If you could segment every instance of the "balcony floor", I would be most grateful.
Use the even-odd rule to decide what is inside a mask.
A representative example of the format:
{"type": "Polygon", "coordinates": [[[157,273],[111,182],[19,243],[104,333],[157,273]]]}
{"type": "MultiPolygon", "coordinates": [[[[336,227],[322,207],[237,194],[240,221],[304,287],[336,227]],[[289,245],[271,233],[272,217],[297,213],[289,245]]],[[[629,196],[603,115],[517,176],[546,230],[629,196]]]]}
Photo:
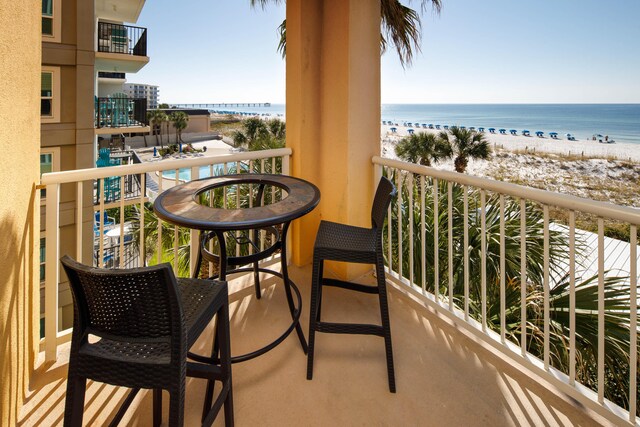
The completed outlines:
{"type": "MultiPolygon", "coordinates": [[[[396,395],[388,392],[383,341],[379,337],[317,334],[314,379],[306,381],[306,358],[294,333],[275,349],[263,356],[233,367],[234,405],[236,425],[439,425],[456,426],[583,425],[606,424],[605,420],[580,405],[542,380],[526,375],[519,368],[458,330],[454,325],[390,287],[390,304],[397,387],[396,395]]],[[[272,340],[286,327],[289,317],[282,287],[273,279],[263,280],[263,299],[257,301],[247,277],[232,281],[231,312],[233,354],[244,353],[272,340]]],[[[38,368],[21,414],[22,425],[62,425],[68,343],[60,349],[60,359],[54,366],[38,368]]],[[[339,321],[378,322],[379,315],[376,297],[328,287],[324,292],[323,318],[339,321]]],[[[85,403],[85,425],[102,425],[111,418],[118,403],[124,398],[125,390],[89,382],[85,403]]],[[[201,380],[188,380],[186,403],[186,426],[198,425],[205,383],[201,380]]],[[[151,393],[141,392],[125,419],[128,425],[151,425],[151,393]]],[[[307,334],[310,268],[291,268],[291,276],[299,285],[303,298],[302,327],[307,334]]],[[[210,345],[206,331],[196,346],[206,352],[210,345]]],[[[224,425],[222,412],[215,425],[224,425]]],[[[165,423],[167,406],[165,393],[165,423]]]]}

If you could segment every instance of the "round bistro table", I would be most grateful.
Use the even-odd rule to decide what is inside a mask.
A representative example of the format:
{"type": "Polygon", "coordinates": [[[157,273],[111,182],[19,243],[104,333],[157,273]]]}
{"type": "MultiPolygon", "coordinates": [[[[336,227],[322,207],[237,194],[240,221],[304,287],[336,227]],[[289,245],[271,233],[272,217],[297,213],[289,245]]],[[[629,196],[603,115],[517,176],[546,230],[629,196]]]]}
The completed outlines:
{"type": "MultiPolygon", "coordinates": [[[[292,321],[286,330],[275,340],[262,348],[246,354],[232,357],[232,363],[242,362],[259,356],[276,347],[295,329],[304,352],[307,353],[307,344],[299,322],[302,305],[302,300],[298,287],[288,276],[286,240],[290,222],[312,211],[320,202],[320,191],[316,186],[304,180],[285,175],[257,174],[239,174],[206,178],[185,183],[174,187],[160,194],[154,202],[154,211],[160,219],[179,226],[200,230],[200,247],[194,275],[198,274],[203,255],[209,260],[212,255],[206,249],[206,239],[208,235],[216,235],[221,253],[216,258],[219,262],[219,280],[225,280],[227,274],[254,271],[258,298],[260,298],[258,272],[268,273],[282,278],[292,321]],[[258,186],[257,201],[261,200],[265,186],[273,186],[286,192],[286,196],[280,201],[267,205],[236,209],[210,207],[199,203],[200,195],[220,187],[252,184],[258,186]],[[254,254],[235,257],[229,257],[227,253],[224,233],[246,230],[266,230],[274,230],[272,234],[276,240],[267,248],[254,254]],[[281,272],[257,266],[257,262],[271,255],[279,248],[281,252],[281,272]],[[228,265],[246,265],[254,263],[254,268],[237,268],[229,271],[228,265]],[[275,226],[281,226],[281,231],[276,231],[275,226]],[[294,304],[294,293],[297,300],[294,304]]],[[[211,361],[207,357],[190,353],[189,357],[196,360],[211,361]]],[[[259,247],[252,243],[255,249],[259,247]]],[[[258,234],[254,231],[254,238],[258,234]]]]}

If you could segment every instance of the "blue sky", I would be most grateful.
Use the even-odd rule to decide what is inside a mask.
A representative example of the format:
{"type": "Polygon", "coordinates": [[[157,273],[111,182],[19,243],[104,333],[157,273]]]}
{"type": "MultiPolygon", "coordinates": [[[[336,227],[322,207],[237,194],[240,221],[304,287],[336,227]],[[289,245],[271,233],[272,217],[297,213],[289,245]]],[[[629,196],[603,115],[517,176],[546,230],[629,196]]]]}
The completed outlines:
{"type": "MultiPolygon", "coordinates": [[[[382,57],[382,102],[390,103],[639,103],[640,97],[640,0],[617,0],[606,2],[599,0],[443,0],[444,6],[439,16],[428,10],[423,13],[423,32],[422,49],[411,67],[402,68],[394,51],[390,50],[382,57]]],[[[276,50],[278,40],[277,27],[285,17],[285,7],[272,5],[265,10],[249,8],[249,0],[190,0],[179,2],[148,0],[136,25],[148,28],[150,63],[136,75],[128,75],[128,81],[160,85],[161,102],[262,102],[283,103],[285,98],[285,64],[276,50]]],[[[419,9],[419,2],[414,0],[412,5],[419,9]]]]}

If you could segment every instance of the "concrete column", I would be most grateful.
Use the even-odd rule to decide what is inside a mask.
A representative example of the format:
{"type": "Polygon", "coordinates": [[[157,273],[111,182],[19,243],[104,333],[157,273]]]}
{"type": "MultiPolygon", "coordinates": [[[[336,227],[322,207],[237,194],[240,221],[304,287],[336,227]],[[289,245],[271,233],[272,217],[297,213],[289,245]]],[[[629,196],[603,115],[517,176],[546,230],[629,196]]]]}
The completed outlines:
{"type": "Polygon", "coordinates": [[[19,1],[3,1],[0,10],[0,109],[0,234],[0,366],[0,426],[17,425],[19,411],[27,391],[39,341],[37,336],[38,320],[38,277],[39,205],[35,186],[39,181],[41,50],[41,3],[33,0],[19,1]]]}
{"type": "MultiPolygon", "coordinates": [[[[373,169],[370,157],[380,154],[380,0],[288,0],[287,5],[287,93],[286,97],[287,145],[293,149],[292,174],[312,182],[320,188],[322,199],[318,208],[311,214],[296,223],[293,230],[293,262],[301,266],[311,261],[313,244],[320,219],[370,227],[370,211],[373,195],[373,169]]],[[[345,279],[363,273],[362,268],[333,265],[332,270],[345,279]]]]}

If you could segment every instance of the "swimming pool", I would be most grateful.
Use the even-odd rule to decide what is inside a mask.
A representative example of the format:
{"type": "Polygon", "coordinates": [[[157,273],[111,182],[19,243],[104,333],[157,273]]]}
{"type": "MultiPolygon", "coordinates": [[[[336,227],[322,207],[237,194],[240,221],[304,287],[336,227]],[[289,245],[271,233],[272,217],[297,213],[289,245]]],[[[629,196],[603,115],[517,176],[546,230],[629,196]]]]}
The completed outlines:
{"type": "MultiPolygon", "coordinates": [[[[191,181],[191,168],[179,168],[178,179],[181,181],[191,181]]],[[[199,178],[204,178],[212,176],[210,166],[201,166],[199,169],[199,178]]],[[[217,164],[213,166],[213,175],[215,176],[224,174],[224,164],[217,164]]],[[[163,179],[175,179],[176,170],[167,170],[162,172],[163,179]]],[[[236,162],[232,163],[228,163],[227,166],[228,173],[236,173],[236,162]]],[[[241,168],[242,172],[248,172],[248,165],[241,163],[241,168]]]]}

